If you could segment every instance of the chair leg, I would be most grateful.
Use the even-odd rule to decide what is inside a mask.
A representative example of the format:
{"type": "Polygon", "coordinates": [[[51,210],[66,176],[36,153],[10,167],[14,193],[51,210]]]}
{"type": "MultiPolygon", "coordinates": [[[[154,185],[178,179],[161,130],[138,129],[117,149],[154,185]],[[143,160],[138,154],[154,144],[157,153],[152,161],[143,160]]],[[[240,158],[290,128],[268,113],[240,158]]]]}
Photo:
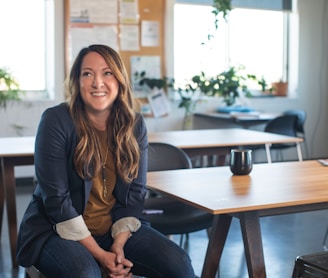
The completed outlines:
{"type": "Polygon", "coordinates": [[[184,234],[181,234],[180,237],[180,241],[179,246],[182,247],[184,234]]]}
{"type": "Polygon", "coordinates": [[[296,264],[295,264],[292,275],[292,278],[299,278],[299,272],[297,267],[296,264]]]}
{"type": "Polygon", "coordinates": [[[323,244],[323,249],[324,251],[328,251],[328,248],[326,244],[327,239],[328,235],[328,227],[327,227],[325,235],[323,241],[322,246],[323,244]]]}
{"type": "Polygon", "coordinates": [[[32,266],[25,268],[25,278],[45,278],[47,277],[43,275],[36,267],[32,266]]]}

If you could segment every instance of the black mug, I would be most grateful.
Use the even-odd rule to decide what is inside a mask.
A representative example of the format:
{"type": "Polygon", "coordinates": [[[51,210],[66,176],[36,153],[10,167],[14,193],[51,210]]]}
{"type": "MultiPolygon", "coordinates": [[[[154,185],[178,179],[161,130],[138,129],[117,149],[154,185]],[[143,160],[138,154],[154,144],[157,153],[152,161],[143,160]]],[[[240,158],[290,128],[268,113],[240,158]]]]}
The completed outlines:
{"type": "Polygon", "coordinates": [[[231,172],[235,175],[247,175],[251,172],[253,167],[252,156],[252,150],[248,149],[232,149],[230,155],[230,168],[231,172]]]}

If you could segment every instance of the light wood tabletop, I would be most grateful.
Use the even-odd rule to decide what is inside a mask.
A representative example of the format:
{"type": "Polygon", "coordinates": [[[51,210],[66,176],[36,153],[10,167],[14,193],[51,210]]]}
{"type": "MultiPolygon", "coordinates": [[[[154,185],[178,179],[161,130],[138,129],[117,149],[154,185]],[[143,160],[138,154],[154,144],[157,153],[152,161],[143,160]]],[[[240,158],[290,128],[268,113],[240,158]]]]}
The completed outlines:
{"type": "Polygon", "coordinates": [[[269,144],[303,142],[302,138],[288,136],[253,130],[238,128],[230,128],[226,129],[209,129],[187,130],[170,131],[151,133],[148,134],[149,141],[164,142],[169,143],[184,149],[186,149],[216,147],[237,146],[269,144]]]}
{"type": "Polygon", "coordinates": [[[287,143],[296,143],[297,153],[299,160],[302,161],[302,156],[300,144],[304,139],[297,137],[293,137],[277,134],[247,129],[237,128],[229,128],[227,129],[209,129],[187,130],[169,131],[163,132],[149,133],[148,137],[150,142],[161,142],[171,144],[177,146],[185,151],[189,155],[210,154],[221,148],[246,146],[255,145],[264,145],[266,150],[267,159],[270,164],[271,160],[270,147],[272,144],[287,143]]]}
{"type": "Polygon", "coordinates": [[[210,278],[215,276],[231,221],[232,216],[240,220],[241,227],[245,249],[246,262],[248,267],[249,277],[266,277],[265,267],[259,217],[264,216],[308,211],[328,208],[328,167],[322,166],[317,160],[298,162],[286,162],[267,164],[254,164],[251,174],[243,176],[233,176],[227,166],[223,167],[205,168],[185,170],[176,170],[161,172],[150,172],[147,176],[147,183],[149,187],[187,203],[210,212],[215,215],[202,274],[202,278],[210,278]]]}
{"type": "MultiPolygon", "coordinates": [[[[151,142],[164,142],[169,143],[184,149],[219,147],[236,146],[269,144],[286,143],[292,143],[303,142],[302,138],[286,136],[277,134],[239,128],[231,128],[227,129],[210,129],[188,130],[167,131],[148,133],[148,140],[151,142]]],[[[34,149],[35,137],[2,137],[0,140],[0,156],[30,155],[34,155],[34,149]]]]}
{"type": "Polygon", "coordinates": [[[34,149],[35,137],[0,137],[0,157],[4,157],[23,156],[29,156],[34,155],[34,149]]]}

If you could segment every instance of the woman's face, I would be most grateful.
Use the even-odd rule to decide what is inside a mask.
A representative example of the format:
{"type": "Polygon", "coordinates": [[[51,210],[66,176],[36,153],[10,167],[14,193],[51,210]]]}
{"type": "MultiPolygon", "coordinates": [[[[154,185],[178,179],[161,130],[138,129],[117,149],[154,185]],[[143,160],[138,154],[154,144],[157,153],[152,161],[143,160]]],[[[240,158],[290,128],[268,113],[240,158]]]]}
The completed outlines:
{"type": "Polygon", "coordinates": [[[118,91],[119,85],[117,80],[101,55],[95,52],[89,52],[83,59],[81,67],[80,86],[80,91],[82,99],[85,103],[86,111],[89,116],[97,116],[102,115],[107,118],[109,114],[111,108],[118,95],[118,91]]]}

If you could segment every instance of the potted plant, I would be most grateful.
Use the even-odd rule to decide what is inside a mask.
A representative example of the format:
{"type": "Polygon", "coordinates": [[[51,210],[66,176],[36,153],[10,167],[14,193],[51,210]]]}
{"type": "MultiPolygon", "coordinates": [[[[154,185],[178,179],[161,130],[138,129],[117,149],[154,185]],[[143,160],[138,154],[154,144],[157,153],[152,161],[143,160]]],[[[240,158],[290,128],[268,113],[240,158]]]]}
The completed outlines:
{"type": "Polygon", "coordinates": [[[6,108],[8,100],[20,100],[20,95],[21,91],[20,91],[18,82],[15,79],[9,72],[8,70],[4,68],[0,68],[0,108],[6,108]]]}
{"type": "Polygon", "coordinates": [[[269,85],[265,79],[264,77],[259,78],[261,79],[257,79],[257,81],[261,88],[261,91],[264,93],[272,94],[272,93],[274,89],[271,85],[270,87],[269,85]]]}
{"type": "Polygon", "coordinates": [[[248,75],[248,78],[251,80],[255,81],[260,88],[261,93],[264,94],[270,95],[273,94],[274,89],[273,86],[270,86],[267,81],[263,76],[260,78],[259,78],[254,75],[248,75]]]}
{"type": "MultiPolygon", "coordinates": [[[[215,30],[217,30],[219,25],[219,17],[221,13],[223,18],[226,22],[228,13],[232,10],[231,4],[231,0],[213,0],[212,8],[213,7],[212,13],[214,16],[214,20],[215,30]]],[[[207,36],[208,40],[210,40],[215,36],[212,34],[208,34],[207,36]]]]}
{"type": "Polygon", "coordinates": [[[225,21],[228,14],[232,9],[231,4],[231,0],[213,0],[213,8],[212,13],[214,14],[215,18],[215,29],[219,28],[218,27],[218,17],[222,12],[223,19],[224,17],[225,21]]]}
{"type": "Polygon", "coordinates": [[[273,94],[277,96],[287,96],[288,86],[288,82],[285,82],[281,80],[278,82],[273,82],[272,85],[273,90],[273,94]]]}
{"type": "MultiPolygon", "coordinates": [[[[244,93],[246,96],[250,96],[250,93],[245,82],[249,79],[253,78],[255,76],[241,73],[242,67],[231,67],[226,71],[222,72],[213,77],[207,77],[203,71],[198,75],[193,76],[190,83],[186,85],[184,91],[191,93],[189,97],[198,91],[203,95],[208,96],[213,96],[222,97],[224,102],[228,106],[235,104],[236,99],[240,93],[244,93]]],[[[184,107],[184,103],[189,99],[186,100],[182,98],[183,103],[180,105],[184,107]]],[[[183,91],[181,88],[180,90],[180,95],[182,95],[181,91],[183,91]]]]}
{"type": "Polygon", "coordinates": [[[135,72],[134,75],[135,80],[137,81],[140,86],[146,86],[150,89],[152,90],[155,88],[160,89],[164,89],[165,92],[167,92],[168,88],[172,88],[173,84],[173,80],[167,77],[159,78],[151,78],[147,76],[145,71],[141,71],[143,72],[135,72]]]}
{"type": "Polygon", "coordinates": [[[206,95],[219,96],[223,97],[223,100],[227,106],[235,105],[236,99],[240,93],[244,93],[246,96],[250,96],[250,93],[247,87],[246,82],[250,75],[245,74],[241,73],[242,67],[236,68],[238,67],[231,67],[226,71],[222,72],[213,78],[211,79],[212,87],[211,93],[206,95]]]}

